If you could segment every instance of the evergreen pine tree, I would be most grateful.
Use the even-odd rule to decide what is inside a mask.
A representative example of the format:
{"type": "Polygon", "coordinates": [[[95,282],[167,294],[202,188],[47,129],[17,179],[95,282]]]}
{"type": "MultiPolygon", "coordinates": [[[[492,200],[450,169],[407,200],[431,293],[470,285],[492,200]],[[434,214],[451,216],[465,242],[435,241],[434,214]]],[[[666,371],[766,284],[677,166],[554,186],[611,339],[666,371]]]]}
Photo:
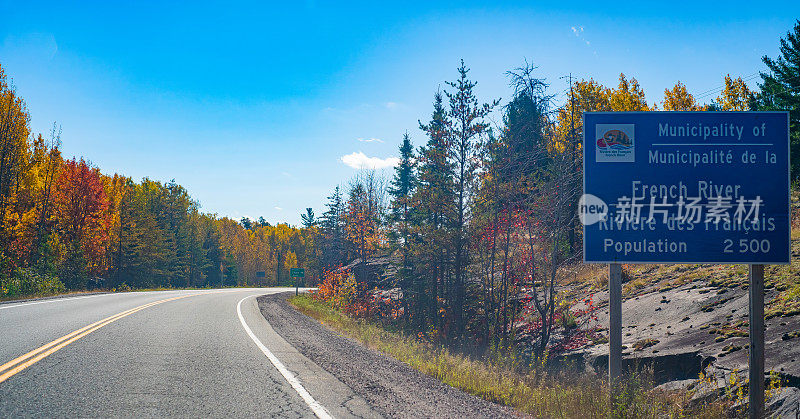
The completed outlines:
{"type": "Polygon", "coordinates": [[[312,208],[306,208],[306,212],[305,214],[301,214],[301,218],[302,222],[304,228],[310,228],[316,225],[317,222],[315,218],[315,215],[312,208]]]}
{"type": "Polygon", "coordinates": [[[445,93],[449,100],[448,115],[452,123],[449,130],[448,157],[454,166],[454,182],[456,199],[454,203],[454,212],[451,222],[453,227],[454,243],[453,273],[454,278],[451,313],[454,329],[451,338],[461,343],[464,336],[466,327],[465,314],[466,271],[469,264],[469,220],[478,164],[476,153],[479,138],[489,130],[489,126],[485,119],[500,101],[480,104],[474,92],[476,83],[468,79],[467,74],[469,70],[462,61],[458,69],[459,77],[455,82],[446,82],[455,91],[445,93]]]}
{"type": "Polygon", "coordinates": [[[322,247],[323,249],[323,263],[324,267],[329,268],[345,264],[346,262],[346,253],[344,247],[344,232],[342,216],[344,211],[341,191],[338,185],[336,186],[333,194],[328,197],[328,201],[326,205],[327,209],[322,215],[321,224],[323,239],[322,247]]]}
{"type": "Polygon", "coordinates": [[[780,40],[780,48],[781,54],[776,60],[765,56],[761,59],[769,69],[769,73],[760,73],[762,81],[759,86],[761,90],[757,103],[758,110],[779,110],[790,111],[790,146],[791,178],[794,183],[800,181],[800,20],[797,20],[791,32],[787,33],[786,37],[780,40]]]}
{"type": "MultiPolygon", "coordinates": [[[[402,241],[400,247],[405,248],[408,241],[408,233],[410,213],[410,202],[411,196],[415,189],[417,181],[415,171],[416,161],[415,163],[413,146],[410,140],[409,134],[406,132],[403,136],[403,141],[399,149],[400,153],[400,162],[395,168],[395,173],[388,190],[389,195],[392,197],[392,202],[390,220],[398,228],[391,230],[399,232],[391,238],[395,241],[402,241]]],[[[404,250],[404,259],[406,254],[404,250]]]]}

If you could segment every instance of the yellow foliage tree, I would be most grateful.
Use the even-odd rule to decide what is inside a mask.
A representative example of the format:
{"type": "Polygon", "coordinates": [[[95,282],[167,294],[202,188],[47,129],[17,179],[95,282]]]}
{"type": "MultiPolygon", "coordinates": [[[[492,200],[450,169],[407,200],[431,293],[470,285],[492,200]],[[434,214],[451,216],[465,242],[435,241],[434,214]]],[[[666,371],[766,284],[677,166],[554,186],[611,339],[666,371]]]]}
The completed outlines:
{"type": "Polygon", "coordinates": [[[636,79],[634,78],[627,79],[625,75],[621,73],[619,76],[619,83],[617,89],[611,89],[608,93],[608,100],[612,111],[647,111],[656,110],[647,105],[644,92],[636,79]]]}
{"type": "Polygon", "coordinates": [[[26,240],[20,240],[31,220],[36,218],[29,211],[31,195],[20,192],[26,181],[31,164],[29,141],[30,131],[29,127],[30,117],[23,99],[17,95],[13,86],[9,83],[2,67],[0,67],[0,264],[8,268],[16,264],[28,252],[26,240]]]}
{"type": "Polygon", "coordinates": [[[724,88],[720,95],[715,101],[720,111],[746,111],[750,109],[750,102],[753,96],[752,92],[747,86],[740,76],[735,79],[731,78],[730,74],[726,74],[724,81],[724,88]]]}
{"type": "Polygon", "coordinates": [[[284,259],[284,269],[288,271],[289,270],[298,266],[298,261],[296,253],[292,251],[288,251],[285,256],[284,259]]]}
{"type": "Polygon", "coordinates": [[[685,85],[678,81],[672,89],[665,89],[664,94],[664,100],[662,103],[663,110],[668,111],[697,111],[705,109],[699,106],[698,105],[693,95],[688,92],[685,85]]]}
{"type": "Polygon", "coordinates": [[[608,88],[592,79],[574,82],[566,104],[558,110],[556,118],[554,141],[551,147],[551,151],[563,150],[566,144],[580,137],[583,130],[582,119],[582,112],[623,111],[650,111],[655,109],[648,106],[643,89],[635,78],[628,79],[624,74],[620,74],[617,89],[608,88]]]}
{"type": "Polygon", "coordinates": [[[550,147],[552,151],[563,150],[566,145],[580,137],[583,130],[582,117],[582,112],[599,111],[612,111],[609,99],[609,89],[592,79],[574,82],[566,104],[558,109],[554,128],[555,132],[553,138],[554,143],[550,147]]]}

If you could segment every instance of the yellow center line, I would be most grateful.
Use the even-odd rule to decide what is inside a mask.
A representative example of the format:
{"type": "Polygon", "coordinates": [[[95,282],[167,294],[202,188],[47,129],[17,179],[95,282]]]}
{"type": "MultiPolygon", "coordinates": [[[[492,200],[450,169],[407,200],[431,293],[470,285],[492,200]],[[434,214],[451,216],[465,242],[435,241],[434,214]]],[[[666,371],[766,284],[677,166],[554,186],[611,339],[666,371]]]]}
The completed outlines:
{"type": "Polygon", "coordinates": [[[57,339],[8,362],[0,366],[0,383],[60,349],[81,338],[115,321],[142,310],[166,302],[193,296],[207,294],[207,293],[192,294],[174,297],[153,302],[136,307],[108,317],[79,329],[57,339]]]}

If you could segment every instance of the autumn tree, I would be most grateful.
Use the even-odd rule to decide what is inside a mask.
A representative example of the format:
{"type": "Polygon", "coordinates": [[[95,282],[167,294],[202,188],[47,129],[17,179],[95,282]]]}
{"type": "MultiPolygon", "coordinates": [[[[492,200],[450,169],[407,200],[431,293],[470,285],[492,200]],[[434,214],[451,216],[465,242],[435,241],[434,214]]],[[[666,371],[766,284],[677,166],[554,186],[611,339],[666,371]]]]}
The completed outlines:
{"type": "Polygon", "coordinates": [[[34,155],[36,171],[36,179],[38,194],[37,205],[38,219],[36,225],[35,240],[31,255],[31,262],[35,265],[39,266],[40,270],[45,270],[53,274],[54,251],[52,241],[53,227],[54,223],[53,216],[53,197],[55,190],[57,177],[63,163],[60,150],[61,142],[61,131],[54,122],[49,138],[45,141],[40,134],[34,146],[34,155]]]}
{"type": "Polygon", "coordinates": [[[105,269],[105,252],[107,248],[109,219],[107,210],[109,205],[109,201],[103,186],[98,169],[87,164],[84,160],[73,159],[65,163],[59,178],[54,201],[64,250],[64,282],[67,287],[73,289],[82,288],[88,276],[101,274],[105,269]]]}
{"type": "Polygon", "coordinates": [[[358,260],[358,264],[355,270],[356,279],[360,282],[367,282],[366,267],[369,258],[374,255],[383,242],[383,232],[380,228],[383,221],[384,211],[385,188],[382,181],[378,179],[374,171],[359,174],[352,180],[349,189],[348,198],[344,215],[345,235],[347,247],[358,260]]]}
{"type": "Polygon", "coordinates": [[[492,134],[483,147],[480,186],[475,204],[476,251],[483,283],[484,332],[487,338],[502,345],[507,345],[513,331],[511,326],[518,310],[518,293],[523,285],[515,271],[517,249],[521,245],[515,242],[520,218],[528,211],[526,204],[530,198],[538,193],[539,180],[547,174],[553,160],[547,150],[574,150],[576,146],[572,141],[565,142],[562,147],[548,148],[552,141],[552,128],[548,116],[551,96],[547,95],[544,81],[534,76],[535,67],[528,65],[507,73],[515,92],[512,100],[505,106],[503,116],[504,128],[496,139],[492,134]]]}
{"type": "Polygon", "coordinates": [[[747,111],[751,109],[751,103],[755,100],[754,95],[747,86],[740,76],[734,80],[728,73],[724,79],[724,87],[719,97],[715,100],[715,104],[718,109],[722,111],[747,111]]]}
{"type": "Polygon", "coordinates": [[[611,109],[617,111],[648,111],[653,110],[646,104],[645,95],[643,90],[635,78],[627,79],[625,75],[621,73],[619,76],[619,82],[617,88],[610,90],[608,98],[611,109]]]}
{"type": "Polygon", "coordinates": [[[558,150],[563,149],[575,143],[583,131],[582,118],[582,112],[603,111],[612,111],[609,98],[610,90],[594,80],[575,80],[570,88],[566,103],[555,111],[554,133],[548,146],[552,150],[558,150]]]}
{"type": "Polygon", "coordinates": [[[109,274],[109,282],[106,286],[115,287],[119,286],[122,282],[120,278],[121,273],[120,269],[125,263],[123,249],[129,239],[126,235],[126,231],[130,231],[131,227],[131,221],[128,216],[129,212],[127,206],[130,205],[130,198],[134,188],[133,180],[129,178],[114,173],[113,177],[104,177],[104,185],[109,199],[109,203],[111,210],[111,215],[109,221],[109,246],[107,252],[111,268],[109,274]]]}
{"type": "Polygon", "coordinates": [[[29,143],[28,145],[30,116],[22,98],[17,95],[14,87],[8,80],[4,70],[0,66],[0,270],[5,277],[9,277],[13,269],[19,262],[20,257],[25,253],[25,249],[13,248],[12,244],[21,233],[19,214],[17,205],[21,186],[21,182],[28,165],[29,143]]]}
{"type": "Polygon", "coordinates": [[[289,250],[286,254],[284,258],[284,266],[283,268],[287,271],[298,266],[298,262],[297,255],[293,251],[289,250]]]}
{"type": "Polygon", "coordinates": [[[662,105],[663,110],[668,111],[694,111],[701,110],[692,94],[688,92],[685,85],[679,81],[678,81],[672,89],[665,89],[664,94],[664,98],[662,105]]]}

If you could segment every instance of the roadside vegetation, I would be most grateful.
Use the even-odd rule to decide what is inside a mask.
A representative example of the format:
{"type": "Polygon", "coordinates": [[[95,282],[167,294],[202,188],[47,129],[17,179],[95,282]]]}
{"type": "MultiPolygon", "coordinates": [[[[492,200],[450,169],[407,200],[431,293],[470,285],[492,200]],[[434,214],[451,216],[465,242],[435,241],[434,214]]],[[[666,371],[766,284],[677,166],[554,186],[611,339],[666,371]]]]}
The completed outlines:
{"type": "MultiPolygon", "coordinates": [[[[454,76],[433,94],[431,117],[418,123],[423,145],[414,147],[411,133],[403,134],[399,150],[400,160],[388,185],[371,172],[360,173],[347,184],[335,189],[318,224],[322,272],[319,296],[349,315],[377,319],[418,337],[464,353],[483,354],[497,347],[535,363],[604,339],[601,330],[584,327],[596,316],[593,294],[606,286],[604,268],[581,264],[582,230],[575,211],[582,189],[582,111],[732,111],[789,109],[791,153],[799,152],[800,82],[794,77],[800,65],[796,59],[800,50],[800,21],[780,42],[782,55],[777,59],[763,58],[770,73],[762,73],[758,90],[752,90],[743,79],[725,76],[718,97],[703,96],[711,103],[700,103],[681,82],[665,90],[662,102],[649,102],[635,78],[621,74],[617,87],[605,87],[593,79],[573,81],[562,106],[556,106],[547,82],[536,77],[536,67],[529,64],[506,73],[513,93],[506,104],[495,100],[482,101],[463,61],[454,76]],[[388,263],[392,269],[379,269],[388,263]],[[499,113],[499,121],[490,118],[499,113]]],[[[671,266],[632,265],[624,268],[626,296],[652,289],[654,280],[663,291],[702,277],[715,286],[746,287],[746,269],[742,266],[675,265],[671,266]]],[[[769,285],[781,293],[768,307],[770,315],[796,315],[798,277],[795,265],[769,267],[769,285]]],[[[800,179],[800,158],[792,160],[792,179],[800,179]]]]}
{"type": "MultiPolygon", "coordinates": [[[[380,326],[430,350],[412,354],[386,347],[386,352],[467,391],[532,412],[553,411],[523,406],[520,400],[537,399],[524,391],[509,390],[524,381],[519,377],[492,390],[481,387],[493,381],[485,377],[470,385],[470,378],[459,379],[439,370],[439,356],[462,360],[481,360],[480,369],[501,359],[515,360],[510,367],[518,375],[536,377],[525,388],[557,388],[563,382],[591,383],[581,394],[600,394],[604,384],[583,376],[565,378],[553,361],[576,349],[607,343],[606,331],[597,325],[595,293],[607,286],[606,267],[581,264],[582,229],[576,215],[577,202],[582,192],[582,111],[718,111],[789,110],[791,155],[800,154],[800,61],[800,20],[781,42],[781,57],[762,59],[769,71],[761,74],[755,90],[742,77],[725,76],[716,99],[708,93],[695,98],[681,82],[665,89],[662,102],[649,101],[635,78],[621,74],[617,87],[607,87],[590,78],[575,80],[561,98],[567,102],[559,106],[546,81],[536,77],[537,68],[528,63],[506,74],[513,93],[507,102],[480,99],[463,61],[451,80],[433,93],[431,116],[419,122],[420,146],[414,146],[412,133],[400,135],[399,162],[388,184],[375,173],[363,172],[333,191],[318,224],[322,272],[316,299],[352,319],[363,319],[364,323],[341,321],[358,329],[380,326]],[[416,361],[423,354],[432,359],[416,361]]],[[[696,280],[706,280],[724,298],[725,289],[746,287],[747,270],[744,266],[682,265],[630,265],[624,267],[625,296],[675,288],[696,280]]],[[[793,264],[768,267],[769,286],[778,296],[768,303],[767,316],[793,316],[798,314],[798,241],[793,241],[793,264]]],[[[718,341],[741,336],[747,325],[736,323],[708,325],[718,341]]],[[[792,158],[791,175],[795,189],[800,175],[800,156],[792,158]]],[[[728,354],[744,349],[728,343],[721,353],[728,354]]],[[[637,345],[640,352],[658,342],[644,340],[637,345]]],[[[636,394],[654,397],[649,389],[636,394]]],[[[715,301],[703,310],[714,311],[715,301]]],[[[649,398],[650,406],[659,406],[655,399],[649,398]]]]}
{"type": "Polygon", "coordinates": [[[436,378],[449,385],[489,401],[512,407],[535,417],[584,418],[631,417],[653,418],[660,417],[723,417],[726,410],[734,402],[730,398],[703,403],[690,403],[691,393],[685,390],[671,391],[654,390],[652,371],[643,370],[629,376],[612,391],[613,398],[609,396],[608,382],[602,378],[574,372],[552,372],[526,364],[523,359],[510,356],[502,351],[491,351],[481,358],[470,357],[427,342],[368,320],[353,318],[335,309],[326,301],[304,294],[289,300],[298,310],[340,333],[356,340],[368,347],[393,357],[419,371],[436,378]]]}

